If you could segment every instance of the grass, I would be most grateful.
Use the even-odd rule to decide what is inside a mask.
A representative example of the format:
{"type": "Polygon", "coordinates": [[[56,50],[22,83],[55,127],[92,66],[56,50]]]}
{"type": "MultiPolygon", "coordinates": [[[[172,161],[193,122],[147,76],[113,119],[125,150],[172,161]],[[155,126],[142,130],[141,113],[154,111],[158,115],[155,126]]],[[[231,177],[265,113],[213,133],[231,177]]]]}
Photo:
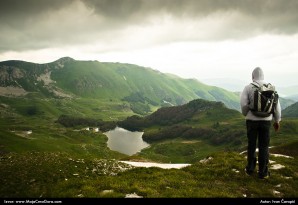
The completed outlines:
{"type": "Polygon", "coordinates": [[[11,152],[20,153],[32,151],[60,152],[64,152],[74,156],[93,157],[97,156],[113,158],[126,156],[120,153],[111,151],[106,145],[108,138],[101,132],[96,133],[82,130],[78,131],[74,130],[74,128],[65,128],[54,122],[31,117],[30,120],[25,118],[15,118],[11,125],[9,120],[0,119],[1,124],[0,139],[0,153],[7,153],[11,152]],[[33,130],[31,135],[26,134],[26,130],[33,130]]]}
{"type": "Polygon", "coordinates": [[[222,147],[214,147],[203,141],[191,140],[187,141],[180,139],[175,139],[173,140],[167,140],[160,143],[155,143],[151,144],[148,148],[142,150],[142,152],[137,155],[141,157],[150,159],[154,161],[166,163],[192,163],[207,156],[211,153],[219,151],[225,149],[222,147]]]}
{"type": "Polygon", "coordinates": [[[58,197],[77,198],[81,197],[92,198],[102,198],[106,197],[113,198],[123,198],[127,194],[134,193],[145,198],[214,198],[218,197],[231,198],[284,197],[297,197],[298,192],[297,175],[296,171],[298,167],[297,162],[293,159],[274,157],[274,161],[287,167],[279,170],[272,170],[272,174],[269,180],[259,180],[256,175],[250,176],[245,175],[243,169],[245,165],[245,157],[235,152],[219,152],[210,156],[210,160],[204,163],[197,161],[190,166],[182,169],[171,169],[167,170],[158,168],[132,168],[128,165],[121,164],[116,160],[75,158],[65,153],[27,152],[20,155],[11,153],[1,157],[1,177],[1,187],[0,189],[1,197],[58,197]]]}

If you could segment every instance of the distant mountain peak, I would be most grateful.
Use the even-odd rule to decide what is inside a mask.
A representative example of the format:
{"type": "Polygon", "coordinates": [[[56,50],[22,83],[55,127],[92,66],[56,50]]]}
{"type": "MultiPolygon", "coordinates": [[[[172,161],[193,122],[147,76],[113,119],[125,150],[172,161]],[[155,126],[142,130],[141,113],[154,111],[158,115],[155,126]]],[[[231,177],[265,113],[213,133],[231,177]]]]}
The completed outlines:
{"type": "Polygon", "coordinates": [[[70,57],[66,56],[67,57],[63,57],[55,61],[56,62],[63,63],[73,61],[74,61],[76,60],[70,57]]]}

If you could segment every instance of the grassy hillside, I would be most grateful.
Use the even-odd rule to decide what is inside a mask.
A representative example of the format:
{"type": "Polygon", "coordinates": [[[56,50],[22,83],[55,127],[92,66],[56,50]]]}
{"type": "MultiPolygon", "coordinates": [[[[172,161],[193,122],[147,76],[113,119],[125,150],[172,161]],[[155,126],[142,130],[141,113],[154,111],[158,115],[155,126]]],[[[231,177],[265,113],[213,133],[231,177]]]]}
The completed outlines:
{"type": "Polygon", "coordinates": [[[52,98],[75,98],[94,99],[102,101],[107,101],[126,102],[132,111],[139,114],[147,114],[162,106],[176,105],[180,105],[194,99],[199,98],[215,101],[222,101],[229,107],[235,109],[239,109],[239,96],[223,89],[212,86],[208,86],[196,80],[190,79],[183,79],[176,76],[159,72],[150,68],[146,68],[131,64],[113,63],[106,63],[95,61],[77,61],[71,58],[65,57],[51,63],[43,64],[38,64],[20,61],[8,61],[0,62],[0,85],[4,91],[0,95],[4,96],[15,95],[8,92],[7,86],[14,87],[28,95],[28,93],[38,93],[40,96],[52,98]]]}
{"type": "Polygon", "coordinates": [[[9,197],[21,197],[40,198],[58,197],[81,198],[85,197],[100,198],[125,198],[129,193],[146,198],[208,198],[212,197],[231,198],[294,198],[298,196],[297,175],[296,171],[298,167],[296,160],[290,158],[276,157],[272,156],[271,159],[275,161],[272,165],[279,164],[286,166],[282,169],[272,170],[271,179],[265,181],[258,179],[256,175],[250,176],[245,175],[243,169],[245,165],[245,156],[235,152],[221,152],[210,155],[203,160],[195,162],[190,166],[182,169],[139,168],[133,168],[130,166],[114,160],[79,158],[60,153],[52,153],[30,152],[22,155],[10,154],[0,158],[1,167],[5,167],[5,169],[0,169],[1,176],[6,176],[0,178],[0,192],[2,198],[9,197]]]}
{"type": "Polygon", "coordinates": [[[195,80],[186,80],[172,75],[164,74],[152,69],[129,64],[113,63],[102,63],[95,61],[74,61],[71,63],[66,64],[64,68],[56,71],[52,73],[52,78],[56,81],[58,86],[77,95],[86,97],[99,98],[124,99],[131,103],[147,103],[151,105],[161,105],[166,102],[176,105],[183,104],[192,99],[196,98],[200,98],[217,101],[222,101],[234,108],[238,108],[238,100],[236,95],[225,90],[205,85],[195,80]]]}
{"type": "MultiPolygon", "coordinates": [[[[80,115],[84,114],[97,116],[101,114],[101,118],[107,119],[122,115],[127,116],[126,113],[132,114],[147,115],[153,112],[160,107],[177,105],[181,105],[198,98],[213,101],[218,101],[223,102],[228,108],[239,110],[239,94],[234,93],[214,86],[209,86],[194,79],[183,79],[171,74],[165,74],[153,69],[130,64],[114,63],[107,63],[95,61],[77,61],[71,58],[65,57],[51,63],[43,64],[38,64],[20,61],[8,61],[0,62],[0,101],[5,101],[8,105],[20,107],[24,99],[28,101],[32,100],[37,101],[41,99],[47,103],[47,108],[44,112],[53,115],[48,109],[56,110],[60,109],[58,105],[67,103],[69,108],[66,112],[71,112],[72,109],[80,115]],[[116,112],[108,116],[103,112],[107,111],[116,112]],[[11,98],[11,101],[6,100],[5,96],[11,98]]],[[[294,102],[285,99],[281,99],[282,109],[294,102]]],[[[37,102],[37,104],[46,104],[43,102],[37,102]]]]}
{"type": "Polygon", "coordinates": [[[288,107],[282,111],[283,116],[286,117],[298,117],[298,102],[297,102],[293,104],[288,107]]]}

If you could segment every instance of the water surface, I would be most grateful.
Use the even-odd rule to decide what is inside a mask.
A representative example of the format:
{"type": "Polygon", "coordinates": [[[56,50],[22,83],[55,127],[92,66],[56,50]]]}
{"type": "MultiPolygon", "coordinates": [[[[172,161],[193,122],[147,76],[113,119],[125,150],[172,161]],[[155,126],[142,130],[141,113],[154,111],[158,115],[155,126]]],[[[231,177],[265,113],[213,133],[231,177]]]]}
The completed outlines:
{"type": "Polygon", "coordinates": [[[142,138],[143,132],[132,132],[122,128],[118,127],[117,127],[113,130],[111,130],[105,133],[104,133],[108,138],[107,146],[112,150],[128,155],[132,155],[135,154],[145,148],[149,146],[149,144],[145,142],[142,138]]]}

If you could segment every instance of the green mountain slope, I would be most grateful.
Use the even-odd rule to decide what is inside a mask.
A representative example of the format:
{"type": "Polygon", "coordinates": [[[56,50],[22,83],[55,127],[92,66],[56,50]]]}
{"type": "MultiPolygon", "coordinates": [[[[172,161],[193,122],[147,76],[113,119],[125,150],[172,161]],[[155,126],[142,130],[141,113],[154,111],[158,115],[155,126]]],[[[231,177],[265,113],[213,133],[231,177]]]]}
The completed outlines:
{"type": "MultiPolygon", "coordinates": [[[[106,107],[102,110],[112,110],[119,113],[111,116],[107,116],[102,113],[102,118],[119,116],[119,114],[128,112],[146,115],[154,111],[159,107],[177,105],[182,105],[194,99],[205,99],[211,101],[218,101],[222,102],[229,108],[240,110],[239,99],[239,94],[228,91],[218,87],[206,85],[194,79],[185,79],[169,74],[162,73],[152,69],[130,64],[116,63],[107,63],[95,61],[77,61],[69,57],[65,57],[53,62],[44,64],[39,64],[15,60],[0,62],[0,96],[9,97],[13,97],[16,105],[18,100],[22,101],[24,97],[36,102],[38,104],[41,98],[48,99],[48,106],[57,109],[57,104],[52,102],[55,98],[63,104],[67,101],[71,101],[73,111],[83,115],[87,113],[96,115],[94,111],[101,112],[97,105],[102,105],[99,107],[106,107]],[[89,100],[91,106],[85,106],[89,100]]],[[[283,109],[294,102],[281,98],[281,105],[283,109]]],[[[66,110],[61,110],[62,114],[66,110]]],[[[7,102],[11,100],[4,99],[7,102]]]]}
{"type": "Polygon", "coordinates": [[[239,96],[233,93],[217,87],[209,86],[192,79],[183,79],[173,75],[167,74],[148,68],[141,67],[136,65],[117,63],[104,63],[96,61],[77,61],[71,58],[65,57],[51,63],[43,64],[38,64],[20,61],[8,61],[0,62],[0,81],[1,91],[0,95],[5,96],[20,96],[20,92],[26,95],[37,93],[42,97],[98,99],[109,101],[118,101],[127,102],[132,110],[136,113],[141,114],[146,114],[161,106],[180,105],[197,98],[200,98],[213,101],[221,101],[231,108],[239,110],[239,96]]]}
{"type": "Polygon", "coordinates": [[[298,102],[297,102],[293,104],[283,110],[282,111],[282,115],[285,117],[298,117],[298,102]]]}
{"type": "Polygon", "coordinates": [[[64,68],[56,71],[52,73],[52,77],[57,83],[59,87],[81,96],[94,98],[110,98],[123,99],[132,103],[147,103],[153,105],[161,105],[165,103],[169,103],[175,105],[183,104],[192,99],[199,98],[216,101],[221,101],[227,104],[227,106],[235,109],[239,108],[238,98],[235,94],[219,88],[205,85],[195,80],[188,80],[147,68],[129,64],[113,63],[102,63],[95,61],[73,61],[72,63],[66,64],[64,68]]]}
{"type": "Polygon", "coordinates": [[[159,125],[160,126],[170,126],[180,124],[187,124],[192,126],[205,125],[207,124],[210,125],[215,122],[231,120],[237,118],[237,119],[243,117],[239,112],[232,109],[227,108],[223,103],[219,102],[214,102],[201,99],[197,99],[180,106],[164,107],[159,109],[153,113],[149,115],[144,117],[132,116],[118,123],[120,126],[130,130],[138,130],[140,131],[146,128],[159,125]]]}

